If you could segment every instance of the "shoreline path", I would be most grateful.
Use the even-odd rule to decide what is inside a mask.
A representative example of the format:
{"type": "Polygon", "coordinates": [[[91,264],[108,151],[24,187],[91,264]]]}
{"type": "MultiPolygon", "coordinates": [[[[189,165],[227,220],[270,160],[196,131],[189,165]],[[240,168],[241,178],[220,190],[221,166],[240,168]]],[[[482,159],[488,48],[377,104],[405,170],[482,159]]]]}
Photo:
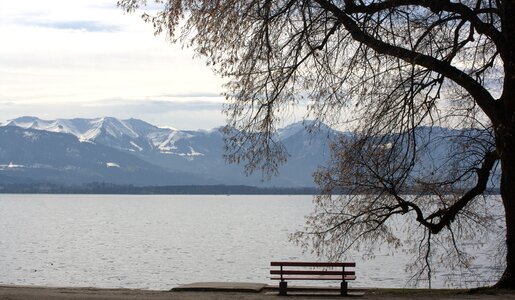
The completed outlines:
{"type": "MultiPolygon", "coordinates": [[[[284,299],[304,299],[308,300],[315,299],[333,299],[342,297],[332,295],[328,295],[327,291],[321,292],[312,291],[301,294],[294,294],[284,297],[278,296],[276,291],[267,287],[259,292],[253,292],[233,291],[225,289],[220,290],[198,291],[158,291],[127,289],[70,288],[43,287],[27,286],[0,286],[0,300],[36,300],[48,300],[52,299],[59,300],[120,300],[124,299],[175,300],[219,300],[226,299],[231,300],[284,299]]],[[[471,299],[486,300],[515,299],[515,292],[497,292],[494,294],[485,293],[479,294],[468,294],[462,290],[451,291],[447,290],[430,290],[368,289],[363,297],[348,297],[352,299],[375,299],[379,300],[412,299],[447,299],[452,300],[471,299]]]]}

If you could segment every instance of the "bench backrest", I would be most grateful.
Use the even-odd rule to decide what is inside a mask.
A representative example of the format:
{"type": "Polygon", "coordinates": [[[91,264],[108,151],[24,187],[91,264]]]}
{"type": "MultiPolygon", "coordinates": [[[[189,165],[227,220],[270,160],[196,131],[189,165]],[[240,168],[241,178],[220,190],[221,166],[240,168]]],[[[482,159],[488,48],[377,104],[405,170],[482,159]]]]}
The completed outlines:
{"type": "Polygon", "coordinates": [[[276,275],[280,275],[280,277],[274,277],[270,279],[281,280],[285,279],[296,280],[322,280],[326,279],[333,280],[339,279],[346,280],[355,280],[355,272],[353,271],[346,270],[346,268],[352,268],[356,266],[355,262],[277,262],[271,262],[271,267],[279,267],[279,269],[272,269],[269,274],[276,275]],[[318,276],[316,277],[291,277],[291,275],[303,275],[318,276]],[[328,270],[329,267],[332,270],[328,270]]]}
{"type": "Polygon", "coordinates": [[[355,267],[357,263],[353,262],[284,262],[274,261],[276,262],[271,262],[271,266],[283,266],[302,267],[355,267]]]}

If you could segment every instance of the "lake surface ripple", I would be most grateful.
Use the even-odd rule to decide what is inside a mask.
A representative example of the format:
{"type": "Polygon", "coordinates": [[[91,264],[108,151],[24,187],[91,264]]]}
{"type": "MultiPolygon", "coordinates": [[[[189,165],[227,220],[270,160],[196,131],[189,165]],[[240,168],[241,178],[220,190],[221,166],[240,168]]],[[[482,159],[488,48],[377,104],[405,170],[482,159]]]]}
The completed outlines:
{"type": "MultiPolygon", "coordinates": [[[[313,210],[312,196],[212,196],[176,195],[168,196],[94,195],[0,195],[0,284],[117,288],[137,288],[163,290],[182,284],[203,281],[239,281],[273,283],[269,280],[270,260],[316,260],[309,254],[303,254],[301,249],[289,242],[288,234],[303,227],[304,217],[313,210]]],[[[373,259],[365,259],[357,254],[351,257],[357,264],[357,281],[350,286],[404,287],[409,277],[403,269],[407,258],[401,253],[379,254],[373,259]]],[[[500,269],[489,269],[489,263],[485,260],[478,267],[497,275],[500,269]]],[[[445,279],[436,277],[433,286],[445,286],[445,279]]],[[[479,257],[489,257],[490,253],[478,253],[479,257]]],[[[476,283],[460,282],[470,286],[476,283]]]]}

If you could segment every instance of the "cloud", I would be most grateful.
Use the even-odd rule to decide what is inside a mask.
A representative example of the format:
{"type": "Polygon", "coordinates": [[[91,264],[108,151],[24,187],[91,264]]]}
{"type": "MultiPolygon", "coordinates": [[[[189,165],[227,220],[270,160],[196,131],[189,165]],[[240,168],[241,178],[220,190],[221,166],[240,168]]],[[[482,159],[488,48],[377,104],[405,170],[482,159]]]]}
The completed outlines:
{"type": "MultiPolygon", "coordinates": [[[[140,118],[158,125],[167,125],[184,129],[207,129],[223,125],[225,121],[221,111],[224,98],[220,95],[222,80],[209,69],[201,59],[192,60],[193,51],[169,43],[164,36],[153,36],[153,25],[144,23],[140,17],[140,12],[125,15],[113,0],[27,0],[22,2],[10,1],[3,3],[0,12],[0,35],[2,39],[0,50],[0,122],[25,115],[33,115],[49,119],[61,118],[111,116],[122,118],[140,118]]],[[[148,11],[159,8],[153,5],[143,9],[148,11]]]]}
{"type": "Polygon", "coordinates": [[[0,111],[2,111],[2,118],[0,121],[5,121],[26,115],[33,115],[45,119],[70,118],[80,117],[87,118],[92,118],[104,116],[113,116],[121,119],[134,118],[139,118],[159,126],[170,126],[180,129],[211,129],[225,124],[225,119],[221,112],[222,107],[222,103],[198,98],[195,100],[184,101],[180,99],[160,100],[130,99],[115,98],[94,101],[68,102],[52,102],[36,103],[0,101],[0,111]]]}
{"type": "Polygon", "coordinates": [[[91,32],[111,32],[122,31],[120,26],[111,25],[106,23],[102,23],[97,21],[86,20],[72,21],[51,21],[38,20],[26,22],[26,21],[20,24],[31,26],[51,28],[55,29],[64,30],[75,30],[91,32]]]}
{"type": "Polygon", "coordinates": [[[223,96],[219,93],[207,92],[192,92],[188,93],[174,93],[159,95],[156,97],[161,97],[180,98],[219,98],[223,96]]]}
{"type": "Polygon", "coordinates": [[[114,111],[118,111],[121,110],[126,112],[141,113],[156,113],[176,111],[178,110],[185,111],[198,111],[200,110],[221,112],[223,102],[223,98],[217,99],[214,102],[212,99],[192,98],[179,98],[175,99],[171,98],[166,100],[146,99],[130,99],[116,98],[114,99],[107,99],[96,101],[86,102],[82,104],[85,107],[102,109],[114,111]]]}

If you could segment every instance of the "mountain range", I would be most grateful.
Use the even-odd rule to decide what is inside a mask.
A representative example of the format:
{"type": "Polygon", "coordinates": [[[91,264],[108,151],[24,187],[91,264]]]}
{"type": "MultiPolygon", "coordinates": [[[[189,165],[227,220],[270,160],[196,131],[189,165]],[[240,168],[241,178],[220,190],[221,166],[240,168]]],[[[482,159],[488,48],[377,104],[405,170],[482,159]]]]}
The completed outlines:
{"type": "Polygon", "coordinates": [[[46,120],[35,117],[20,117],[6,122],[0,125],[0,182],[44,182],[73,185],[97,182],[143,186],[154,185],[239,185],[297,187],[314,187],[312,173],[329,158],[329,140],[340,133],[322,124],[315,133],[308,133],[305,122],[292,124],[278,131],[278,138],[285,146],[289,155],[288,163],[281,167],[279,176],[270,181],[263,181],[260,173],[245,177],[242,165],[227,164],[223,157],[223,136],[220,129],[190,131],[158,127],[138,119],[121,120],[113,117],[46,120]]]}
{"type": "MultiPolygon", "coordinates": [[[[207,186],[218,185],[297,188],[315,186],[312,175],[315,170],[327,163],[330,155],[329,145],[331,140],[340,135],[352,137],[351,133],[334,130],[322,123],[317,123],[316,130],[311,131],[313,123],[309,121],[295,123],[278,130],[276,137],[285,147],[289,155],[288,162],[280,167],[278,176],[269,181],[263,180],[262,174],[244,175],[243,164],[227,164],[224,158],[224,138],[220,128],[192,131],[158,127],[138,119],[121,120],[113,117],[46,120],[35,117],[20,117],[0,124],[0,184],[35,183],[45,183],[74,186],[95,183],[142,186],[207,186]]],[[[448,160],[450,152],[454,153],[454,161],[466,165],[481,157],[466,155],[456,160],[461,153],[457,147],[461,143],[466,149],[471,139],[477,141],[489,141],[488,131],[474,129],[464,130],[421,126],[416,131],[420,148],[418,162],[414,171],[419,177],[445,177],[452,162],[448,160]]],[[[388,140],[395,139],[395,134],[379,138],[382,147],[388,146],[388,140]]],[[[500,182],[498,169],[494,174],[492,182],[500,182]]]]}

